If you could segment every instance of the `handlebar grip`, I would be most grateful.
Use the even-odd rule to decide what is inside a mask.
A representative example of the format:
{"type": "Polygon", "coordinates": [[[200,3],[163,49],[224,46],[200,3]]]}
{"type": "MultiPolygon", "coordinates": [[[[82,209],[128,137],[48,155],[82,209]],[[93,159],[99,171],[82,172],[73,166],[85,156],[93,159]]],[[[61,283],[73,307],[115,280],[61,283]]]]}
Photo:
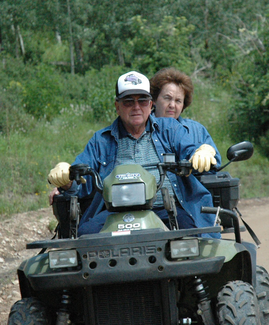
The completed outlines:
{"type": "Polygon", "coordinates": [[[86,164],[78,164],[70,166],[69,171],[70,172],[69,177],[70,180],[75,180],[79,185],[81,181],[80,177],[86,174],[89,166],[86,164]]]}
{"type": "Polygon", "coordinates": [[[203,213],[216,214],[218,210],[218,208],[216,207],[206,207],[202,206],[201,209],[201,213],[203,213]]]}

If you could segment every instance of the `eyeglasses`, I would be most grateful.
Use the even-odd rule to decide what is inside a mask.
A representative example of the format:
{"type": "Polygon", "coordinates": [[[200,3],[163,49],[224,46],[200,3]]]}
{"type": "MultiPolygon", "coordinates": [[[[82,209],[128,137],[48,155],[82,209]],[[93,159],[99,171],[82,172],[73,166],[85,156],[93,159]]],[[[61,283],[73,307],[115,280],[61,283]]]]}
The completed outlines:
{"type": "Polygon", "coordinates": [[[117,101],[122,102],[123,106],[127,108],[133,107],[135,106],[135,102],[137,102],[139,106],[144,108],[148,107],[151,100],[150,98],[140,98],[136,100],[136,99],[131,98],[127,98],[125,99],[119,100],[117,101]]]}

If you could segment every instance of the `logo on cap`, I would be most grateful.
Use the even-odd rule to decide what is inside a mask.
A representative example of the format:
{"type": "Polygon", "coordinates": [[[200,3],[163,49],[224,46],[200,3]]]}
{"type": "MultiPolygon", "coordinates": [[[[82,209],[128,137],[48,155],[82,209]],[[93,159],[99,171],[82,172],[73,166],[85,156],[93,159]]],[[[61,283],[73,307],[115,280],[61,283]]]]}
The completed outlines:
{"type": "Polygon", "coordinates": [[[142,83],[141,79],[139,79],[136,75],[132,74],[129,75],[128,74],[124,80],[126,82],[130,82],[134,85],[136,85],[142,83]]]}
{"type": "Polygon", "coordinates": [[[150,84],[148,78],[142,74],[139,73],[135,71],[131,71],[121,76],[120,76],[116,84],[116,97],[118,98],[122,98],[128,95],[132,95],[143,94],[150,96],[150,84]]]}

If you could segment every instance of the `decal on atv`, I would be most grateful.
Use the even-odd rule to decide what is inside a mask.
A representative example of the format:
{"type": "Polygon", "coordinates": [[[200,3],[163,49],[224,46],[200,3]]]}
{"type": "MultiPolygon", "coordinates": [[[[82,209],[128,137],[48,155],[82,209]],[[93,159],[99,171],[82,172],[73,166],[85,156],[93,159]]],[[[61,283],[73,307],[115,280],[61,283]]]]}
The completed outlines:
{"type": "Polygon", "coordinates": [[[130,247],[120,247],[120,248],[100,250],[88,251],[88,260],[97,258],[102,259],[113,258],[117,257],[140,256],[155,254],[156,254],[157,250],[157,249],[156,245],[142,246],[136,245],[138,246],[130,247]]]}
{"type": "Polygon", "coordinates": [[[131,222],[135,220],[135,218],[133,214],[129,213],[123,216],[123,221],[127,223],[127,222],[131,222]]]}
{"type": "Polygon", "coordinates": [[[136,230],[140,229],[141,225],[140,223],[127,223],[125,224],[118,224],[118,229],[119,231],[124,230],[136,230]]]}
{"type": "Polygon", "coordinates": [[[115,176],[115,178],[116,178],[120,181],[122,180],[137,179],[140,177],[140,173],[127,173],[123,174],[120,174],[115,176]]]}

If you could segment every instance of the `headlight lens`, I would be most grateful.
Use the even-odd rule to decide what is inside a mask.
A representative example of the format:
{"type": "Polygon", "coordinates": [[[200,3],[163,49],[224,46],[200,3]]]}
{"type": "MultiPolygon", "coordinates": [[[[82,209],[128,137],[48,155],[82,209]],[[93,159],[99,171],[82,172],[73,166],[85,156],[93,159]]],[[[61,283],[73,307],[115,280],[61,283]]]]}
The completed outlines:
{"type": "Polygon", "coordinates": [[[143,205],[146,203],[145,194],[145,184],[143,183],[135,183],[131,184],[127,184],[113,185],[112,188],[112,206],[115,207],[124,206],[143,205]]]}
{"type": "Polygon", "coordinates": [[[78,265],[77,254],[76,250],[64,250],[62,251],[53,251],[49,252],[49,258],[50,268],[59,268],[70,267],[74,267],[78,265]]]}
{"type": "Polygon", "coordinates": [[[171,241],[170,244],[171,254],[171,258],[179,258],[192,257],[199,256],[199,250],[198,239],[191,239],[189,240],[185,240],[171,241]]]}

